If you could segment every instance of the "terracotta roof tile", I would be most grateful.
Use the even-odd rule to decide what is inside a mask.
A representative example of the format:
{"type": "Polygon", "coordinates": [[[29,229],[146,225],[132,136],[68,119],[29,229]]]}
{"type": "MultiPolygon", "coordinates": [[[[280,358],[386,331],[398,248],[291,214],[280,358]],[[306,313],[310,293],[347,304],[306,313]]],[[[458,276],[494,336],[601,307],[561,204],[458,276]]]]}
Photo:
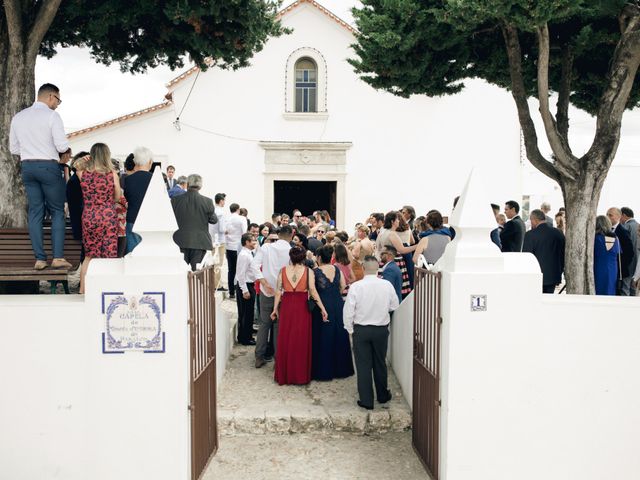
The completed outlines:
{"type": "Polygon", "coordinates": [[[169,101],[165,101],[165,102],[122,116],[107,121],[93,126],[69,133],[66,137],[73,138],[96,130],[114,125],[124,121],[139,117],[144,115],[150,113],[166,108],[173,103],[169,101]]]}

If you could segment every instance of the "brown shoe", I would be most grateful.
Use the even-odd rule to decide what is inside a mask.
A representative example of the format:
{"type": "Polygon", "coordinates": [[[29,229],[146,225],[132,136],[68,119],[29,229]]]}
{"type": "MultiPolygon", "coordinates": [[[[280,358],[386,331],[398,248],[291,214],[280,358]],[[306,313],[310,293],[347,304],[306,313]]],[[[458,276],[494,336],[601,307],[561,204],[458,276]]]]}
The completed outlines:
{"type": "Polygon", "coordinates": [[[70,269],[72,268],[72,264],[67,261],[63,258],[57,258],[52,260],[51,267],[53,268],[70,269]]]}
{"type": "Polygon", "coordinates": [[[47,265],[46,261],[42,260],[36,260],[34,267],[34,269],[39,271],[44,269],[48,266],[47,265]]]}
{"type": "Polygon", "coordinates": [[[264,359],[257,357],[255,360],[255,368],[260,368],[266,364],[266,362],[264,359]]]}

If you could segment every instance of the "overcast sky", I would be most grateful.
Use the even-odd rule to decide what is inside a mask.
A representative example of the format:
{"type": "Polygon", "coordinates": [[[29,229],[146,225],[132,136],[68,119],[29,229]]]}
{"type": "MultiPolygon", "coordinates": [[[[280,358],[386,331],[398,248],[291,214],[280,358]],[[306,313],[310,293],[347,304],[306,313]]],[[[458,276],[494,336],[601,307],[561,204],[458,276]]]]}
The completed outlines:
{"type": "MultiPolygon", "coordinates": [[[[91,58],[87,49],[69,48],[59,49],[59,53],[50,60],[41,57],[36,64],[36,86],[46,82],[57,84],[61,89],[63,103],[58,109],[65,123],[65,129],[69,132],[126,114],[137,111],[162,102],[166,93],[166,83],[186,69],[172,71],[167,67],[160,67],[149,71],[145,74],[134,75],[121,72],[117,63],[107,66],[98,64],[91,58]]],[[[358,2],[354,0],[318,0],[322,5],[349,23],[354,22],[349,9],[358,2]]],[[[283,3],[283,7],[294,2],[290,0],[283,3]]]]}

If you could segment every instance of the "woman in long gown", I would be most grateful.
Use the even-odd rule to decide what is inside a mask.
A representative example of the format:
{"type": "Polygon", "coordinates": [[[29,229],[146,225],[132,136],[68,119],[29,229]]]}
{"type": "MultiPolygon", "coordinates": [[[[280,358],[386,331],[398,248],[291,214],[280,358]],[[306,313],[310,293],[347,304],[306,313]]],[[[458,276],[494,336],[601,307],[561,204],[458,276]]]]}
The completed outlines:
{"type": "Polygon", "coordinates": [[[312,357],[312,379],[317,380],[331,380],[335,378],[345,378],[354,374],[354,370],[348,332],[344,329],[343,318],[343,311],[344,303],[342,294],[346,286],[344,277],[336,265],[331,265],[331,261],[333,250],[332,246],[323,246],[318,252],[316,258],[319,266],[314,270],[316,287],[328,315],[326,322],[322,317],[320,312],[316,310],[313,314],[312,357]]]}
{"type": "Polygon", "coordinates": [[[604,215],[596,217],[596,225],[594,245],[594,275],[596,295],[616,295],[616,286],[619,273],[618,268],[619,262],[618,257],[620,253],[620,243],[612,229],[611,221],[604,215]]]}
{"type": "Polygon", "coordinates": [[[312,337],[311,314],[308,308],[308,302],[309,296],[315,301],[323,319],[327,320],[327,312],[315,288],[315,279],[313,271],[303,264],[307,254],[302,247],[292,247],[289,253],[290,264],[282,269],[278,276],[273,309],[271,316],[272,320],[279,319],[279,326],[276,353],[274,379],[280,385],[303,385],[309,383],[311,379],[312,359],[312,337]]]}

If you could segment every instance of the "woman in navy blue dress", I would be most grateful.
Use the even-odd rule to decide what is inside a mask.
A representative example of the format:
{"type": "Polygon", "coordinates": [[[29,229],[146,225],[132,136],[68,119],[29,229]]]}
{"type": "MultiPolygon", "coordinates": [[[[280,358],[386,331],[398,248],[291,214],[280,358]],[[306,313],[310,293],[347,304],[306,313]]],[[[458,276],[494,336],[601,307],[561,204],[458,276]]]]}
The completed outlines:
{"type": "Polygon", "coordinates": [[[619,273],[618,271],[620,248],[620,244],[612,228],[610,220],[605,216],[597,216],[596,223],[594,250],[594,274],[596,295],[616,295],[616,286],[619,273]]]}
{"type": "Polygon", "coordinates": [[[326,245],[318,250],[317,255],[318,268],[314,269],[316,289],[329,317],[324,322],[318,308],[314,308],[312,324],[312,379],[317,380],[330,380],[336,378],[345,378],[354,374],[353,362],[348,332],[344,329],[343,318],[343,308],[344,304],[342,293],[346,286],[345,281],[337,267],[331,264],[333,249],[330,245],[326,245]]]}

